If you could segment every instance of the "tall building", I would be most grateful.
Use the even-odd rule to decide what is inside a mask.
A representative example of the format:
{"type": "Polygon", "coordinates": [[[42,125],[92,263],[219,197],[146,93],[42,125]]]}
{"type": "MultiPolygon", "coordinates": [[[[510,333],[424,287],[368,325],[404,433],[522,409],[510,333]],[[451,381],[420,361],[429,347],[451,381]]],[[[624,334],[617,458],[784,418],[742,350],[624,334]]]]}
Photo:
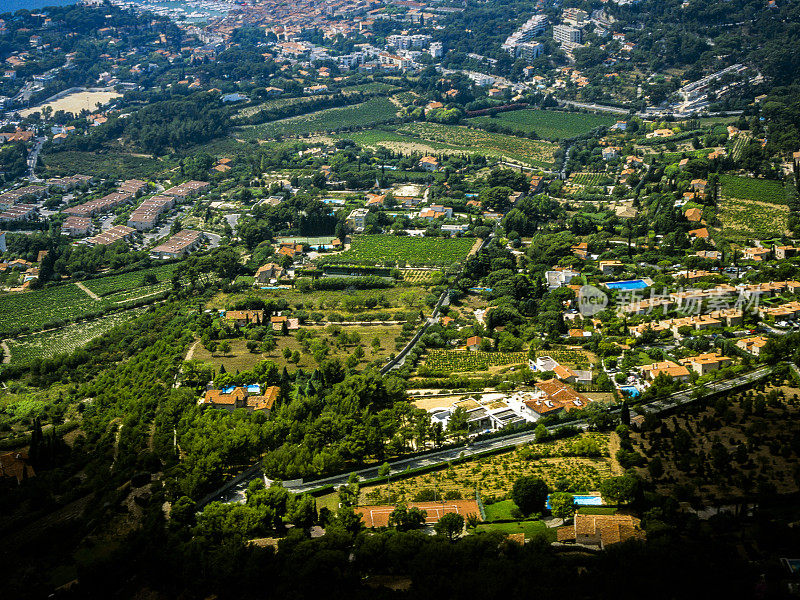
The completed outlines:
{"type": "Polygon", "coordinates": [[[536,42],[526,42],[517,46],[515,56],[518,58],[522,58],[527,61],[530,62],[542,54],[544,50],[543,44],[536,42]]]}
{"type": "Polygon", "coordinates": [[[0,232],[0,252],[5,252],[6,250],[6,241],[5,232],[0,232]]]}
{"type": "Polygon", "coordinates": [[[553,39],[560,44],[580,44],[582,40],[582,30],[578,28],[562,24],[553,27],[553,39]]]}
{"type": "Polygon", "coordinates": [[[443,44],[440,42],[430,42],[429,52],[432,58],[436,59],[437,58],[441,58],[443,55],[443,44]]]}

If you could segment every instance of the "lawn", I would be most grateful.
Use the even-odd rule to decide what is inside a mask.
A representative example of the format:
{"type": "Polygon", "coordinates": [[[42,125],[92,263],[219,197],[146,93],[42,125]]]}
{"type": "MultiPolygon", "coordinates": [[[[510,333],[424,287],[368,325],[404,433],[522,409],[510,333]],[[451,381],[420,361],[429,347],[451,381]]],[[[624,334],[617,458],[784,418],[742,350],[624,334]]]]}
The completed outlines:
{"type": "Polygon", "coordinates": [[[549,541],[555,541],[557,535],[555,528],[548,528],[543,521],[533,520],[535,521],[522,521],[506,523],[483,523],[476,528],[474,532],[494,532],[506,535],[521,533],[525,533],[525,539],[528,540],[538,537],[544,537],[549,541]]]}
{"type": "Polygon", "coordinates": [[[577,512],[581,514],[590,515],[612,515],[616,514],[618,509],[615,507],[593,506],[585,506],[579,508],[577,512]]]}
{"type": "Polygon", "coordinates": [[[278,136],[299,136],[317,132],[329,132],[347,128],[356,128],[372,126],[396,119],[397,107],[386,97],[377,97],[356,105],[326,109],[299,116],[283,119],[260,125],[243,127],[237,130],[236,136],[246,139],[253,139],[274,138],[278,136]]]}
{"type": "Polygon", "coordinates": [[[496,502],[485,506],[486,520],[487,522],[512,520],[514,518],[512,514],[512,509],[516,508],[516,504],[511,499],[496,502]]]}
{"type": "Polygon", "coordinates": [[[574,137],[588,132],[600,126],[610,126],[616,122],[616,117],[596,114],[540,110],[518,110],[500,113],[495,116],[483,116],[470,119],[471,122],[483,125],[491,123],[510,128],[524,134],[534,133],[541,138],[551,140],[560,140],[574,137]]]}
{"type": "Polygon", "coordinates": [[[336,255],[323,257],[319,262],[323,264],[340,264],[396,266],[448,266],[461,263],[469,254],[476,242],[476,238],[444,238],[379,235],[360,235],[353,236],[351,247],[346,251],[336,255]]]}
{"type": "Polygon", "coordinates": [[[724,197],[742,200],[749,200],[763,203],[776,204],[781,205],[786,204],[786,194],[784,186],[781,182],[770,180],[736,176],[732,175],[720,175],[721,192],[724,197]]]}

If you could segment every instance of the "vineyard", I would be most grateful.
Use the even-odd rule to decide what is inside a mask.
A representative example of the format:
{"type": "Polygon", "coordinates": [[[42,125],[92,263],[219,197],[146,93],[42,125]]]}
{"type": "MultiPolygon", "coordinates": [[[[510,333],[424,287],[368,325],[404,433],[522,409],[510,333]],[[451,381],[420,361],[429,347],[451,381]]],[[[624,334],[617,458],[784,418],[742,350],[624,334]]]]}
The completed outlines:
{"type": "Polygon", "coordinates": [[[447,266],[462,262],[468,255],[475,242],[475,238],[442,238],[381,235],[358,235],[353,237],[350,249],[334,256],[328,256],[319,260],[324,264],[342,264],[400,266],[447,266]]]}
{"type": "Polygon", "coordinates": [[[722,230],[725,236],[731,239],[744,240],[754,237],[758,239],[768,239],[778,235],[788,234],[788,221],[789,209],[787,205],[779,205],[766,202],[759,202],[726,197],[721,200],[718,216],[722,224],[722,230]]]}
{"type": "Polygon", "coordinates": [[[537,166],[549,166],[553,164],[553,158],[557,145],[547,142],[488,132],[461,126],[445,125],[430,123],[411,123],[401,127],[398,131],[416,136],[425,141],[448,144],[464,152],[477,153],[500,159],[510,159],[537,166]]]}
{"type": "Polygon", "coordinates": [[[777,181],[736,176],[732,175],[720,175],[720,182],[722,195],[729,198],[733,198],[741,200],[748,200],[773,204],[786,204],[786,194],[783,184],[777,181]]]}
{"type": "Polygon", "coordinates": [[[578,350],[566,349],[553,349],[549,350],[543,350],[535,352],[537,357],[548,356],[560,364],[577,364],[588,363],[589,359],[586,353],[578,350]]]}
{"type": "Polygon", "coordinates": [[[579,172],[571,175],[570,178],[571,183],[587,186],[595,186],[602,185],[602,182],[608,178],[604,173],[599,173],[579,172]]]}
{"type": "Polygon", "coordinates": [[[436,282],[441,279],[441,272],[439,271],[412,269],[408,269],[402,271],[403,280],[409,282],[419,284],[427,284],[436,282]]]}
{"type": "Polygon", "coordinates": [[[528,356],[527,352],[488,352],[461,350],[430,349],[425,360],[425,366],[436,372],[466,372],[487,371],[489,367],[519,364],[527,364],[528,356]]]}
{"type": "Polygon", "coordinates": [[[103,297],[122,292],[135,292],[135,295],[142,295],[152,288],[164,286],[159,284],[169,283],[175,268],[176,264],[167,264],[148,269],[136,271],[85,281],[84,285],[98,295],[103,297]],[[144,279],[149,276],[153,276],[159,283],[145,286],[144,279]]]}
{"type": "Polygon", "coordinates": [[[0,296],[0,337],[15,335],[20,332],[41,329],[48,326],[59,326],[78,319],[97,316],[109,308],[116,308],[140,300],[152,299],[170,289],[174,265],[162,265],[153,268],[100,278],[83,282],[86,288],[101,297],[100,301],[95,299],[72,283],[63,284],[39,290],[0,296]],[[144,278],[149,274],[155,276],[157,283],[144,285],[144,278]]]}
{"type": "Polygon", "coordinates": [[[19,336],[8,341],[8,345],[11,351],[11,362],[15,365],[28,362],[37,358],[46,359],[57,355],[68,354],[83,346],[93,339],[134,318],[141,313],[142,309],[133,310],[117,313],[92,321],[69,325],[59,330],[42,332],[24,336],[19,336]]]}
{"type": "Polygon", "coordinates": [[[397,108],[390,100],[384,97],[377,97],[362,103],[351,106],[326,109],[300,116],[292,117],[260,125],[243,127],[238,130],[238,135],[247,139],[274,138],[278,136],[299,136],[317,132],[328,132],[348,128],[354,128],[371,126],[393,120],[396,116],[397,108]]]}
{"type": "Polygon", "coordinates": [[[559,140],[575,137],[588,132],[598,127],[612,125],[616,122],[616,117],[603,115],[541,110],[518,110],[501,113],[493,117],[486,116],[476,117],[469,120],[482,125],[491,123],[510,128],[524,134],[535,133],[542,139],[559,140]]]}

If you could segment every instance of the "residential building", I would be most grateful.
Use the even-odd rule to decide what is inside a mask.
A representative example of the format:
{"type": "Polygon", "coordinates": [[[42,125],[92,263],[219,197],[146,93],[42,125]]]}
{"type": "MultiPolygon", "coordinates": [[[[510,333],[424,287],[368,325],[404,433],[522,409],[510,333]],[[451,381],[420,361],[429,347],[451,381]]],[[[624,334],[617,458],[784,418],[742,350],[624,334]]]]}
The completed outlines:
{"type": "Polygon", "coordinates": [[[364,231],[366,224],[366,218],[370,211],[366,208],[355,208],[346,219],[346,224],[356,232],[360,232],[364,231]]]}
{"type": "Polygon", "coordinates": [[[117,225],[104,232],[89,238],[87,238],[86,242],[91,245],[109,245],[121,241],[126,241],[130,239],[136,231],[134,228],[121,225],[117,225]]]}
{"type": "Polygon", "coordinates": [[[553,39],[560,44],[580,44],[582,40],[582,30],[576,27],[564,24],[562,24],[553,26],[553,39]]]}
{"type": "Polygon", "coordinates": [[[774,249],[776,259],[782,260],[787,258],[791,258],[797,256],[800,251],[800,248],[792,246],[776,246],[774,249]]]}
{"type": "Polygon", "coordinates": [[[61,225],[61,233],[68,235],[71,237],[77,237],[87,235],[92,226],[92,222],[91,218],[74,216],[68,216],[61,225]]]}
{"type": "Polygon", "coordinates": [[[682,364],[687,365],[701,376],[709,372],[724,368],[732,363],[732,359],[721,354],[715,353],[705,353],[693,357],[689,357],[681,360],[682,364]]]}
{"type": "Polygon", "coordinates": [[[435,157],[429,156],[421,158],[418,164],[423,170],[430,172],[437,171],[440,165],[438,161],[435,157]]]}
{"type": "Polygon", "coordinates": [[[283,268],[279,265],[275,263],[268,263],[259,267],[255,274],[255,284],[267,284],[274,280],[280,279],[283,273],[283,268]]]}
{"type": "Polygon", "coordinates": [[[544,275],[549,289],[555,289],[561,287],[570,283],[572,279],[580,275],[579,272],[568,269],[556,269],[551,271],[546,271],[544,275]]]}
{"type": "Polygon", "coordinates": [[[598,267],[604,276],[613,276],[615,272],[622,270],[625,266],[618,260],[606,260],[604,261],[600,261],[598,267]]]}
{"type": "Polygon", "coordinates": [[[571,247],[572,253],[578,257],[584,260],[588,259],[588,246],[587,242],[581,242],[571,247]]]}
{"type": "Polygon", "coordinates": [[[672,361],[667,360],[638,367],[646,380],[653,381],[660,375],[666,375],[680,381],[685,381],[689,379],[690,373],[686,366],[680,365],[672,361]]]}
{"type": "Polygon", "coordinates": [[[752,337],[748,337],[737,340],[736,345],[738,348],[750,354],[757,356],[759,356],[762,350],[767,343],[768,339],[764,336],[754,336],[752,337]]]}
{"type": "Polygon", "coordinates": [[[742,250],[742,256],[744,260],[762,261],[766,259],[771,252],[769,248],[759,247],[754,247],[750,248],[746,248],[742,250]]]}
{"type": "Polygon", "coordinates": [[[482,337],[478,336],[472,336],[467,339],[466,344],[466,349],[470,351],[478,351],[482,342],[482,337]]]}
{"type": "Polygon", "coordinates": [[[558,413],[562,411],[567,412],[571,410],[585,408],[592,401],[558,379],[554,379],[539,381],[534,384],[536,389],[530,400],[525,400],[524,405],[532,414],[536,418],[558,413]]]}
{"type": "Polygon", "coordinates": [[[203,235],[200,231],[188,230],[182,230],[171,237],[167,241],[160,244],[151,250],[151,255],[155,258],[164,259],[181,258],[201,245],[203,235]]]}
{"type": "Polygon", "coordinates": [[[0,231],[0,252],[5,252],[7,247],[6,244],[6,233],[2,231],[0,231]]]}
{"type": "Polygon", "coordinates": [[[167,196],[172,196],[176,198],[176,202],[182,201],[197,195],[210,189],[210,183],[206,182],[191,180],[170,188],[164,191],[163,194],[167,196]]]}
{"type": "Polygon", "coordinates": [[[230,310],[225,312],[225,320],[231,322],[240,327],[246,326],[251,324],[260,325],[266,321],[266,313],[262,310],[230,310]]]}

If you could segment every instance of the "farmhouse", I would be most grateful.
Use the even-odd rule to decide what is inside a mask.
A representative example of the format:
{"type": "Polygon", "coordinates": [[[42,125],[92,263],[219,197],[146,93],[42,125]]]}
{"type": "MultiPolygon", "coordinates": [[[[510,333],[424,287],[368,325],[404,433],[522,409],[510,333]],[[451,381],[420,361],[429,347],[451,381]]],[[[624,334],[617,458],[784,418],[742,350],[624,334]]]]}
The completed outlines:
{"type": "Polygon", "coordinates": [[[269,413],[278,397],[281,389],[277,386],[271,386],[265,389],[262,396],[260,385],[251,385],[244,387],[233,387],[220,390],[208,390],[198,403],[202,406],[209,406],[216,409],[223,409],[231,412],[242,407],[249,412],[264,412],[269,413]]]}
{"type": "Polygon", "coordinates": [[[19,485],[25,479],[35,476],[34,468],[29,463],[27,451],[13,451],[0,454],[0,481],[8,481],[15,482],[19,485]]]}
{"type": "Polygon", "coordinates": [[[238,326],[245,326],[251,324],[260,324],[265,321],[266,316],[264,310],[233,310],[225,312],[225,320],[232,322],[238,326]]]}
{"type": "Polygon", "coordinates": [[[279,265],[275,263],[268,263],[259,267],[255,274],[255,283],[260,284],[266,284],[273,280],[279,279],[283,273],[283,268],[279,265]]]}
{"type": "Polygon", "coordinates": [[[573,525],[557,528],[557,541],[564,543],[573,543],[598,546],[602,549],[609,545],[623,542],[633,539],[645,539],[645,533],[640,527],[640,520],[630,515],[617,514],[613,515],[589,515],[579,513],[575,515],[573,525]]]}
{"type": "Polygon", "coordinates": [[[473,336],[468,338],[466,344],[466,348],[471,351],[477,351],[481,345],[482,339],[480,336],[473,336]]]}
{"type": "Polygon", "coordinates": [[[418,164],[423,170],[431,172],[439,169],[439,164],[438,160],[434,157],[430,156],[426,156],[421,159],[418,164]]]}

